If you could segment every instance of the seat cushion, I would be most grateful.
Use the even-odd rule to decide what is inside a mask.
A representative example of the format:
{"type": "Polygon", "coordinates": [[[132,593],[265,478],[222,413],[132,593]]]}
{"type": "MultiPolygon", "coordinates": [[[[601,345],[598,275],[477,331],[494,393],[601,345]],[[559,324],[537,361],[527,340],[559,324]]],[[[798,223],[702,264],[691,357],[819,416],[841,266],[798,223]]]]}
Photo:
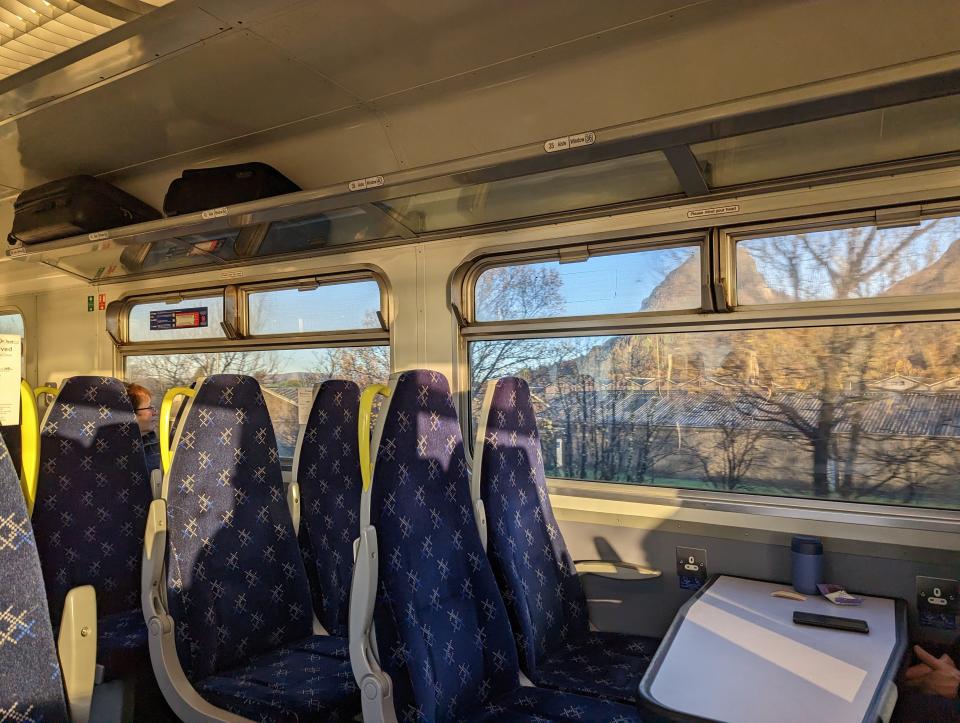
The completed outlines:
{"type": "Polygon", "coordinates": [[[147,630],[142,611],[138,609],[97,618],[97,662],[104,667],[104,680],[122,678],[134,673],[142,667],[150,667],[147,630]]]}
{"type": "Polygon", "coordinates": [[[556,647],[547,658],[541,660],[539,667],[530,673],[531,680],[538,685],[561,690],[616,699],[629,703],[634,703],[640,680],[659,644],[658,639],[607,632],[590,632],[585,636],[562,644],[556,647]]]}
{"type": "Polygon", "coordinates": [[[360,391],[357,383],[341,380],[329,380],[320,384],[304,431],[296,464],[301,497],[301,519],[298,539],[309,579],[314,611],[319,621],[331,635],[348,635],[349,596],[353,566],[353,541],[358,537],[360,500],[362,483],[359,459],[357,425],[360,391]]]}
{"type": "Polygon", "coordinates": [[[507,723],[525,721],[589,721],[593,723],[625,723],[644,720],[634,706],[543,688],[523,687],[501,696],[470,715],[465,719],[474,722],[495,721],[499,723],[507,723]]]}
{"type": "Polygon", "coordinates": [[[481,422],[485,425],[483,444],[479,451],[480,489],[488,521],[488,552],[516,637],[521,668],[529,674],[539,667],[568,641],[579,639],[589,631],[588,611],[585,595],[549,500],[535,410],[527,383],[517,377],[505,377],[487,387],[489,413],[481,422]]]}
{"type": "Polygon", "coordinates": [[[175,452],[167,474],[167,604],[175,625],[178,658],[189,680],[196,681],[247,665],[251,660],[311,636],[313,629],[308,581],[286,501],[273,424],[259,383],[250,376],[214,375],[203,380],[180,424],[175,452]]]}
{"type": "Polygon", "coordinates": [[[144,530],[152,494],[136,417],[123,383],[111,377],[76,376],[65,380],[46,415],[41,434],[41,460],[33,522],[52,618],[57,624],[62,616],[65,597],[72,588],[89,584],[95,587],[98,615],[109,615],[129,611],[140,606],[140,571],[144,530]]]}
{"type": "Polygon", "coordinates": [[[256,721],[304,721],[308,720],[347,721],[359,712],[360,702],[346,650],[348,645],[343,638],[312,636],[269,653],[254,658],[246,665],[207,677],[193,685],[201,696],[211,703],[231,712],[256,721]],[[322,654],[342,652],[340,657],[322,654]]]}
{"type": "Polygon", "coordinates": [[[0,721],[58,721],[67,720],[64,692],[36,546],[22,491],[3,438],[0,436],[0,612],[0,703],[0,721]]]}

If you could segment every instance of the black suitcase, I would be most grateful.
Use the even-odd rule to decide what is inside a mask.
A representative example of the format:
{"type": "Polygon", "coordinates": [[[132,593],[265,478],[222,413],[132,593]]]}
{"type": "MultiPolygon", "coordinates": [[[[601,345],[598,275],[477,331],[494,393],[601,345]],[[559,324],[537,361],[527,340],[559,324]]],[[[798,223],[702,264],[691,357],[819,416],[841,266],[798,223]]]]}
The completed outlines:
{"type": "Polygon", "coordinates": [[[164,199],[163,210],[168,217],[221,207],[299,191],[300,187],[269,165],[257,162],[242,164],[201,169],[188,169],[183,171],[181,177],[171,182],[164,199]]]}
{"type": "Polygon", "coordinates": [[[160,212],[111,184],[88,175],[80,175],[47,183],[20,193],[14,205],[15,212],[12,230],[7,238],[10,244],[30,244],[118,227],[161,218],[160,212]]]}

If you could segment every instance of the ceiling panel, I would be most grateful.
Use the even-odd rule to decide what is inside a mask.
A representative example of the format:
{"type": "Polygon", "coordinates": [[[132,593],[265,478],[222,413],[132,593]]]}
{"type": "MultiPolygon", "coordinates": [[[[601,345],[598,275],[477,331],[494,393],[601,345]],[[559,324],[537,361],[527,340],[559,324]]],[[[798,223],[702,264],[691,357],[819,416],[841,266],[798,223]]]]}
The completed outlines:
{"type": "Polygon", "coordinates": [[[352,108],[241,139],[164,158],[145,165],[107,174],[105,178],[159,208],[168,184],[185,168],[225,165],[246,160],[258,160],[272,165],[304,188],[313,189],[343,182],[346,190],[346,183],[354,178],[381,175],[400,168],[380,121],[368,111],[360,108],[352,108]]]}
{"type": "Polygon", "coordinates": [[[450,0],[438,3],[412,3],[405,0],[331,0],[321,3],[307,1],[255,25],[255,31],[364,99],[372,99],[528,54],[559,44],[713,0],[622,0],[588,3],[578,0],[450,0]]]}
{"type": "Polygon", "coordinates": [[[0,126],[0,184],[19,187],[79,173],[96,174],[239,137],[309,116],[325,113],[354,104],[353,99],[298,61],[290,60],[274,47],[246,31],[232,31],[196,45],[191,50],[40,111],[0,126]]]}

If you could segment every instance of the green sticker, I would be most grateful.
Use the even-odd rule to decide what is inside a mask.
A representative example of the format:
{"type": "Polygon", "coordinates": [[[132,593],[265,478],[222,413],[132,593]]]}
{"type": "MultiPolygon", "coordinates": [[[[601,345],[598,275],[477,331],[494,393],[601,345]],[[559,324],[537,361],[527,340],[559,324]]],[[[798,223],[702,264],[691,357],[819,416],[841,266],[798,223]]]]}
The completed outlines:
{"type": "Polygon", "coordinates": [[[90,312],[94,311],[94,296],[88,296],[87,301],[87,308],[88,312],[90,312]]]}

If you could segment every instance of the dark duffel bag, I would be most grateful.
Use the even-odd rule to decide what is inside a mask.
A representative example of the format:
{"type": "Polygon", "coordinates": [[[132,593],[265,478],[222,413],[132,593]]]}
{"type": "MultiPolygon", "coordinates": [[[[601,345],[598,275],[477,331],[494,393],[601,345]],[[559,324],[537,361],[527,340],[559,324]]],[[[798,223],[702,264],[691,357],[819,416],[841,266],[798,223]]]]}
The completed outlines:
{"type": "Polygon", "coordinates": [[[188,169],[183,171],[181,177],[171,183],[164,198],[163,209],[167,217],[227,206],[302,190],[298,186],[274,168],[264,163],[253,162],[242,164],[201,169],[188,169]]]}
{"type": "Polygon", "coordinates": [[[90,176],[80,175],[47,183],[20,193],[14,205],[15,214],[12,229],[8,237],[10,243],[30,244],[82,234],[90,233],[161,218],[160,212],[111,184],[90,176]]]}

